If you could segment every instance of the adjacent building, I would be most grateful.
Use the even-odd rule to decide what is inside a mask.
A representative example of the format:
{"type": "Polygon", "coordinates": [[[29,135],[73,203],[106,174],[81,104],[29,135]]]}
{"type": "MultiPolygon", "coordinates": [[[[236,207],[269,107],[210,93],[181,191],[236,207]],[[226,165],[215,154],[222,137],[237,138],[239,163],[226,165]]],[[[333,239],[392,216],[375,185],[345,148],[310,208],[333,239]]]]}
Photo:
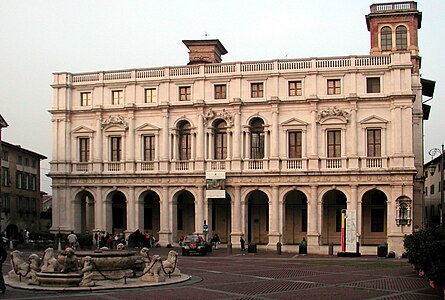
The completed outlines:
{"type": "Polygon", "coordinates": [[[438,156],[426,163],[424,167],[424,174],[425,178],[424,191],[425,198],[424,207],[424,226],[432,226],[440,224],[440,220],[442,212],[442,200],[444,196],[443,186],[443,168],[445,165],[443,164],[445,153],[443,153],[443,147],[442,145],[441,153],[442,154],[438,156]]]}
{"type": "Polygon", "coordinates": [[[6,232],[7,237],[18,238],[18,233],[22,230],[27,229],[32,232],[38,232],[42,230],[40,223],[41,201],[40,182],[40,161],[47,158],[45,156],[21,147],[22,146],[12,144],[2,141],[1,172],[1,191],[0,195],[1,205],[1,230],[6,232]]]}
{"type": "Polygon", "coordinates": [[[219,40],[184,40],[191,56],[188,65],[167,67],[80,73],[55,73],[52,85],[53,152],[50,175],[53,181],[53,231],[93,232],[99,230],[129,233],[138,229],[154,234],[161,245],[174,244],[185,234],[195,232],[218,233],[223,243],[232,243],[236,248],[242,236],[247,242],[274,249],[279,241],[285,250],[293,251],[304,236],[308,241],[308,252],[328,253],[328,244],[340,245],[342,210],[347,209],[349,218],[355,219],[352,238],[360,242],[362,254],[376,254],[378,244],[389,243],[389,249],[399,254],[403,251],[403,237],[413,231],[413,225],[422,223],[423,171],[422,144],[423,116],[418,35],[422,15],[414,1],[371,5],[366,21],[371,38],[370,55],[221,63],[221,56],[228,52],[219,40]]]}

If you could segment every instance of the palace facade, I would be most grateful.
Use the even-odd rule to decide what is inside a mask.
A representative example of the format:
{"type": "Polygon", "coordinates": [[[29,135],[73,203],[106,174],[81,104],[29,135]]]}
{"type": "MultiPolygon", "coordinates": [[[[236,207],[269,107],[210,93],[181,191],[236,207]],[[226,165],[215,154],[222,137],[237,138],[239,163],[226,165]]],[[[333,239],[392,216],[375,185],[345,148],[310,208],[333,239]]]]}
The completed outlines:
{"type": "Polygon", "coordinates": [[[53,152],[50,175],[53,181],[53,231],[91,232],[98,230],[132,232],[138,229],[155,235],[161,245],[174,244],[186,233],[203,232],[203,224],[208,224],[208,234],[218,233],[223,243],[239,246],[240,237],[261,247],[274,249],[279,241],[285,251],[294,251],[301,239],[306,237],[310,253],[328,253],[328,244],[340,245],[341,211],[347,208],[356,220],[356,236],[362,254],[376,254],[378,244],[388,243],[390,251],[402,254],[404,236],[412,232],[413,226],[422,223],[422,147],[423,139],[422,82],[419,72],[420,62],[417,33],[421,25],[421,15],[414,1],[372,5],[366,20],[371,37],[371,55],[224,63],[220,59],[227,51],[219,40],[184,40],[190,55],[189,65],[86,73],[55,73],[52,85],[53,152]],[[223,179],[223,199],[207,191],[206,179],[215,174],[223,179]]]}

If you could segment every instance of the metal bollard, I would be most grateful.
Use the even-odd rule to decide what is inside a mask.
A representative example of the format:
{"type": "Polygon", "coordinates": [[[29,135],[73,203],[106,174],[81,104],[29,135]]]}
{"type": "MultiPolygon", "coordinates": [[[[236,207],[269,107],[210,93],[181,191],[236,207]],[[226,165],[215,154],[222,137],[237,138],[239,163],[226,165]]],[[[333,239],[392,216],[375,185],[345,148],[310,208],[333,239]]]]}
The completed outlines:
{"type": "Polygon", "coordinates": [[[232,244],[233,243],[229,242],[227,244],[227,254],[232,254],[232,244]]]}
{"type": "Polygon", "coordinates": [[[13,244],[13,242],[11,238],[10,241],[10,249],[13,250],[14,249],[13,244]]]}
{"type": "Polygon", "coordinates": [[[282,245],[279,241],[277,244],[277,254],[280,255],[282,254],[281,247],[282,249],[282,245]]]}

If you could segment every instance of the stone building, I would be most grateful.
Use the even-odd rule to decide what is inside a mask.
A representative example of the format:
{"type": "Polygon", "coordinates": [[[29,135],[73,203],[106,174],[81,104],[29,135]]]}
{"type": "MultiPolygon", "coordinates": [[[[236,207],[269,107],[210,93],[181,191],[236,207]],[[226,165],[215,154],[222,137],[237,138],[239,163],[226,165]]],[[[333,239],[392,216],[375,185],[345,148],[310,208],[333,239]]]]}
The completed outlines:
{"type": "Polygon", "coordinates": [[[40,222],[40,215],[41,209],[40,200],[41,196],[40,185],[40,161],[47,158],[45,156],[21,147],[22,146],[12,144],[2,141],[1,154],[1,191],[0,195],[1,205],[1,230],[6,232],[7,237],[18,238],[18,233],[22,230],[27,229],[32,232],[38,232],[42,230],[40,222]]]}
{"type": "Polygon", "coordinates": [[[208,224],[208,234],[218,233],[223,243],[231,242],[236,248],[241,237],[261,247],[274,249],[279,241],[285,250],[294,251],[301,239],[305,236],[311,253],[327,253],[329,243],[340,245],[341,211],[346,208],[357,223],[354,232],[364,254],[376,254],[376,245],[387,242],[391,251],[402,252],[404,236],[412,232],[413,225],[422,223],[422,83],[419,72],[420,62],[417,33],[421,25],[421,15],[414,1],[372,5],[366,20],[371,37],[371,55],[224,63],[220,59],[227,51],[219,40],[183,40],[189,50],[190,62],[185,66],[79,73],[55,73],[52,85],[53,154],[50,175],[53,180],[53,231],[91,232],[97,230],[133,232],[137,229],[153,233],[162,245],[173,244],[184,234],[203,231],[203,223],[208,224]],[[220,188],[216,193],[208,186],[220,188]]]}

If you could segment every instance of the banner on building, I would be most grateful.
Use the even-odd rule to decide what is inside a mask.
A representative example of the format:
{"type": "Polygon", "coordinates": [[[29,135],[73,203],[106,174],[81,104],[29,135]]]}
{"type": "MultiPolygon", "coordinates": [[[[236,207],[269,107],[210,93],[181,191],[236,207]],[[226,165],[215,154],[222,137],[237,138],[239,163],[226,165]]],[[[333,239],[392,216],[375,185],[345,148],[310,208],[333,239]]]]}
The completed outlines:
{"type": "Polygon", "coordinates": [[[206,172],[206,198],[226,198],[225,184],[226,174],[225,172],[206,172]]]}
{"type": "Polygon", "coordinates": [[[355,253],[357,250],[357,238],[356,217],[356,210],[352,210],[348,209],[347,211],[346,209],[346,235],[345,239],[346,251],[347,252],[355,253]]]}

